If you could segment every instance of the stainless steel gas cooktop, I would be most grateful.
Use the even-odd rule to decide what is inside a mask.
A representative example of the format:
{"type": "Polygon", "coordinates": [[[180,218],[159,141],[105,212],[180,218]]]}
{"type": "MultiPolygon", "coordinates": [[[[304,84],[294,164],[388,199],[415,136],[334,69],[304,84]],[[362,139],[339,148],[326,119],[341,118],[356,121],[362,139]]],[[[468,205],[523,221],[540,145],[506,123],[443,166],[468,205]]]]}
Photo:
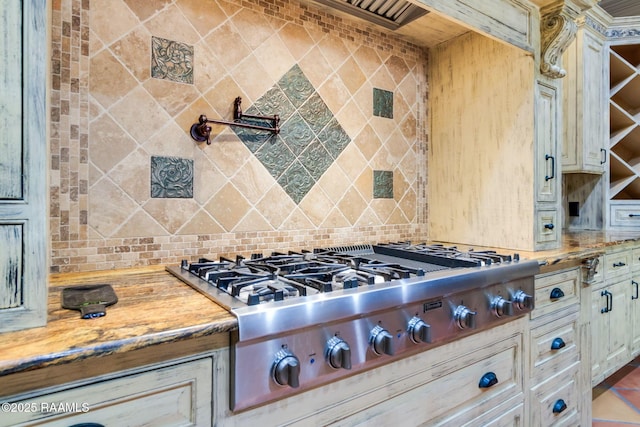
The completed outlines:
{"type": "Polygon", "coordinates": [[[233,333],[231,351],[231,410],[239,411],[298,393],[361,371],[367,370],[509,321],[533,310],[534,292],[533,278],[540,268],[537,262],[520,260],[518,255],[504,255],[491,251],[459,251],[456,247],[400,242],[375,245],[358,245],[293,252],[215,260],[201,259],[196,262],[183,261],[181,266],[168,267],[168,271],[230,311],[238,320],[238,329],[233,333]]]}

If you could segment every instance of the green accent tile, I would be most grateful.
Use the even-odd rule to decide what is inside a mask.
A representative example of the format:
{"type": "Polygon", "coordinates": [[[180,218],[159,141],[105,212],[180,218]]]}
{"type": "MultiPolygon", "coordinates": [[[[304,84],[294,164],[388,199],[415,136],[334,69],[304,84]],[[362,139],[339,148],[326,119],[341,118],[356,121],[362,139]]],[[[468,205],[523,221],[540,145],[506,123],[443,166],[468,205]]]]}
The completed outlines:
{"type": "Polygon", "coordinates": [[[187,159],[172,157],[151,156],[151,198],[193,198],[193,193],[194,163],[192,159],[187,159]]]}
{"type": "Polygon", "coordinates": [[[193,84],[193,69],[194,47],[187,44],[157,37],[152,37],[151,45],[151,77],[159,79],[164,79],[181,83],[193,84]]]}
{"type": "MultiPolygon", "coordinates": [[[[299,67],[295,65],[270,89],[251,106],[245,109],[245,114],[269,116],[276,114],[280,116],[280,131],[278,135],[268,132],[231,126],[239,138],[256,157],[296,203],[299,203],[350,142],[350,138],[299,67]]],[[[269,125],[268,121],[243,118],[243,122],[264,126],[269,125]]]]}
{"type": "Polygon", "coordinates": [[[387,171],[373,170],[373,198],[393,198],[393,171],[387,171]]]}
{"type": "Polygon", "coordinates": [[[314,179],[304,167],[300,161],[296,160],[291,166],[278,180],[278,182],[294,201],[297,205],[302,200],[315,183],[314,179]]]}
{"type": "Polygon", "coordinates": [[[373,115],[386,118],[393,118],[393,92],[388,91],[381,89],[373,88],[373,115]]]}

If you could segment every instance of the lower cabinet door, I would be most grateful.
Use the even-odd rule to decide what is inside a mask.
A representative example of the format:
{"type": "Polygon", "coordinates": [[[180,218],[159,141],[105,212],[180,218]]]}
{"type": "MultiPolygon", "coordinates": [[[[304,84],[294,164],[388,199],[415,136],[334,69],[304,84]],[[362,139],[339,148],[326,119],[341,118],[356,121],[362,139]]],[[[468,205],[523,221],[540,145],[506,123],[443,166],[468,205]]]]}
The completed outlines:
{"type": "Polygon", "coordinates": [[[0,418],[0,426],[31,426],[40,425],[66,427],[78,425],[115,426],[212,426],[212,361],[210,357],[158,369],[46,394],[34,398],[19,400],[10,400],[2,406],[7,409],[0,418]]]}

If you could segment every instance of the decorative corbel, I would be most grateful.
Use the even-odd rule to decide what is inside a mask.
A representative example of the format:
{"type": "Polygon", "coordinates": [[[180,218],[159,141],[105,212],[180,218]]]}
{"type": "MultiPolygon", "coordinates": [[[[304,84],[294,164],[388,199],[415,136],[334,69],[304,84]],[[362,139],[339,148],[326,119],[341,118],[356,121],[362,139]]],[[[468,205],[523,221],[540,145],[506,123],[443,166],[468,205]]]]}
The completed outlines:
{"type": "Polygon", "coordinates": [[[540,69],[543,75],[552,78],[561,78],[566,75],[566,71],[559,64],[560,59],[564,51],[574,39],[577,29],[576,19],[587,10],[594,6],[598,0],[561,0],[541,9],[541,62],[540,69]]]}

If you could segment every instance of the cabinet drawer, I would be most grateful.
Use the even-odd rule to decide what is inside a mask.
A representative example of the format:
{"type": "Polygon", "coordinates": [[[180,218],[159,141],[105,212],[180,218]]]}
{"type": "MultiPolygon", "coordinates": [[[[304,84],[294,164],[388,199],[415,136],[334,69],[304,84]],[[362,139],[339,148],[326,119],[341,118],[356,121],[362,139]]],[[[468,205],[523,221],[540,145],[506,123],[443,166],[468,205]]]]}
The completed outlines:
{"type": "Polygon", "coordinates": [[[537,234],[536,239],[537,243],[545,243],[557,241],[559,228],[557,222],[557,212],[554,210],[542,210],[537,213],[536,222],[536,226],[537,234]]]}
{"type": "Polygon", "coordinates": [[[531,319],[533,319],[568,307],[579,302],[579,271],[578,268],[545,275],[537,276],[535,280],[535,307],[531,314],[531,319]]]}
{"type": "Polygon", "coordinates": [[[604,257],[604,270],[605,278],[608,279],[631,273],[632,252],[629,250],[622,251],[613,253],[606,253],[604,257]]]}
{"type": "Polygon", "coordinates": [[[640,227],[640,204],[610,204],[610,217],[611,225],[615,226],[631,228],[636,228],[640,227]]]}
{"type": "Polygon", "coordinates": [[[0,426],[29,426],[44,423],[48,426],[68,426],[76,424],[95,423],[107,426],[124,425],[202,426],[211,425],[212,397],[212,360],[207,358],[136,374],[47,394],[24,400],[10,401],[18,407],[29,408],[30,412],[23,411],[4,413],[0,420],[0,426]]]}
{"type": "Polygon", "coordinates": [[[535,382],[551,376],[556,372],[580,360],[579,346],[578,342],[579,332],[578,322],[579,312],[575,311],[571,313],[561,312],[557,320],[549,322],[543,325],[532,329],[530,334],[531,344],[531,376],[535,382]]]}
{"type": "Polygon", "coordinates": [[[640,248],[636,248],[632,250],[632,255],[631,266],[633,271],[637,271],[640,270],[640,248]]]}
{"type": "Polygon", "coordinates": [[[531,426],[574,426],[579,417],[579,403],[580,395],[578,385],[578,375],[580,363],[576,363],[548,380],[532,389],[531,426]]]}

